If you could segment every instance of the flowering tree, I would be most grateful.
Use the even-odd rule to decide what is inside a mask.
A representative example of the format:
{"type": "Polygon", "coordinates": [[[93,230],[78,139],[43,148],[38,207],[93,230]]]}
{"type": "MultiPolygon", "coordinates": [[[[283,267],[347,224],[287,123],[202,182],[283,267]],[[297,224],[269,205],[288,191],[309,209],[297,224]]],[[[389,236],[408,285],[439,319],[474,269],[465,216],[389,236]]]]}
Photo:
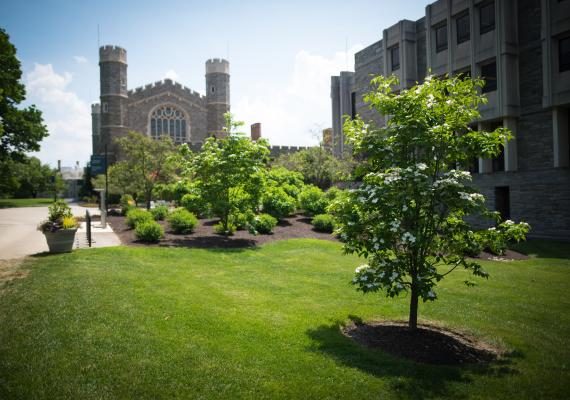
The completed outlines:
{"type": "MultiPolygon", "coordinates": [[[[371,81],[375,88],[364,99],[382,115],[389,117],[385,127],[377,128],[367,124],[359,118],[346,121],[344,129],[355,152],[362,155],[363,161],[359,168],[363,184],[333,202],[331,210],[339,222],[338,232],[344,242],[344,252],[357,254],[366,259],[367,263],[357,268],[352,283],[365,293],[384,290],[387,296],[393,297],[405,292],[410,293],[409,328],[417,328],[418,300],[431,301],[437,298],[435,289],[437,282],[458,267],[467,269],[477,276],[484,277],[488,276],[478,263],[466,256],[481,246],[484,237],[473,232],[465,218],[472,213],[499,219],[498,213],[491,213],[484,207],[484,197],[469,185],[471,173],[456,168],[465,165],[476,156],[491,157],[498,154],[505,140],[511,139],[510,131],[502,127],[490,132],[472,130],[468,125],[479,117],[478,105],[487,101],[478,91],[484,81],[458,78],[440,79],[428,76],[424,82],[395,94],[391,88],[398,83],[396,78],[378,76],[371,81]]],[[[500,225],[502,229],[493,229],[494,235],[522,240],[528,230],[527,223],[515,224],[510,221],[500,225]]]]}

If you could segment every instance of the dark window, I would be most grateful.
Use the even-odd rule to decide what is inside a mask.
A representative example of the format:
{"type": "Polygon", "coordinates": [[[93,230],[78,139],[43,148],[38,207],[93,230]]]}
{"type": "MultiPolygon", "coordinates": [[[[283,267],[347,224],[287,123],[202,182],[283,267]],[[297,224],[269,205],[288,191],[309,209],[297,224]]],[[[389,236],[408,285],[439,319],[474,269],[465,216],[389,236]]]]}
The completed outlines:
{"type": "Polygon", "coordinates": [[[472,68],[468,67],[467,68],[455,71],[454,75],[461,75],[462,78],[470,78],[471,76],[471,69],[472,68]]]}
{"type": "Polygon", "coordinates": [[[495,187],[495,211],[499,212],[503,221],[510,219],[510,195],[508,186],[504,186],[500,187],[495,187]]]}
{"type": "Polygon", "coordinates": [[[485,85],[482,90],[483,93],[486,93],[497,90],[497,74],[496,63],[495,62],[481,66],[481,76],[485,81],[485,85]]]}
{"type": "Polygon", "coordinates": [[[447,49],[448,48],[447,31],[447,24],[442,24],[444,25],[440,25],[435,28],[436,44],[436,52],[440,52],[447,49]]]}
{"type": "Polygon", "coordinates": [[[559,40],[559,72],[567,71],[570,70],[570,37],[566,37],[559,40]]]}
{"type": "Polygon", "coordinates": [[[479,10],[480,22],[480,34],[483,34],[487,32],[491,31],[495,29],[495,7],[494,2],[480,6],[479,10]]]}
{"type": "Polygon", "coordinates": [[[468,171],[473,174],[481,172],[479,170],[479,161],[478,157],[474,157],[468,166],[468,171]]]}
{"type": "Polygon", "coordinates": [[[457,40],[457,44],[459,44],[470,40],[470,23],[469,14],[460,15],[456,20],[457,40]]]}
{"type": "Polygon", "coordinates": [[[215,86],[211,86],[211,93],[214,93],[215,91],[215,86]]]}
{"type": "Polygon", "coordinates": [[[391,49],[391,70],[394,71],[399,69],[400,67],[399,47],[400,46],[396,46],[391,49]]]}
{"type": "Polygon", "coordinates": [[[353,92],[351,94],[351,117],[352,119],[356,118],[356,94],[357,93],[353,92]]]}
{"type": "Polygon", "coordinates": [[[492,159],[492,171],[495,172],[500,172],[505,171],[505,169],[504,148],[501,148],[501,150],[500,154],[492,159]]]}

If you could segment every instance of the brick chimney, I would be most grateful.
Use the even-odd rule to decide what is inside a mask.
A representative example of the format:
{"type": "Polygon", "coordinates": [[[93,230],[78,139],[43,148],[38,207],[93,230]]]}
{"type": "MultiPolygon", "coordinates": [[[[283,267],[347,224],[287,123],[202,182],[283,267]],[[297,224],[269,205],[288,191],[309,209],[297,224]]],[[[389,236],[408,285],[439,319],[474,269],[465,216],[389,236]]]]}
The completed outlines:
{"type": "Polygon", "coordinates": [[[252,141],[256,141],[261,138],[261,123],[255,123],[251,125],[251,139],[252,141]]]}

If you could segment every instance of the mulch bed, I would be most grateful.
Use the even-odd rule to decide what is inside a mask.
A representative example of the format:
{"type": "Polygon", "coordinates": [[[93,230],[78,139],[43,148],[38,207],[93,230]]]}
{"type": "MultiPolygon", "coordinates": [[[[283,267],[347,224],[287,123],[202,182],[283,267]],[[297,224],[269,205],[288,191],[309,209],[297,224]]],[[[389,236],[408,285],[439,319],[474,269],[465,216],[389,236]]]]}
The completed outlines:
{"type": "Polygon", "coordinates": [[[406,322],[392,321],[380,321],[369,323],[353,322],[341,330],[344,335],[365,346],[380,349],[395,356],[409,359],[421,363],[441,365],[486,364],[499,358],[503,354],[501,350],[489,344],[478,340],[466,334],[452,331],[430,324],[418,324],[417,330],[412,330],[408,327],[406,322]]]}
{"type": "Polygon", "coordinates": [[[494,254],[484,251],[476,257],[472,257],[475,259],[495,261],[504,261],[521,260],[525,260],[530,258],[529,256],[515,251],[507,249],[504,255],[498,256],[494,254]]]}
{"type": "Polygon", "coordinates": [[[233,236],[228,237],[214,233],[214,225],[219,221],[215,219],[200,219],[199,224],[193,233],[185,235],[171,233],[168,224],[164,221],[158,221],[164,229],[166,235],[158,243],[152,244],[144,243],[137,240],[132,229],[127,226],[124,217],[111,215],[106,219],[123,244],[131,246],[187,247],[192,248],[232,248],[255,247],[272,241],[295,238],[312,238],[336,241],[337,239],[331,234],[314,231],[308,217],[299,214],[282,220],[275,228],[273,233],[268,235],[253,235],[246,231],[236,231],[233,236]]]}
{"type": "MultiPolygon", "coordinates": [[[[124,245],[143,246],[178,247],[201,248],[232,248],[255,247],[271,241],[296,238],[311,238],[338,241],[336,237],[330,234],[315,231],[311,223],[311,218],[300,214],[293,215],[280,221],[272,234],[252,236],[247,230],[236,231],[233,236],[228,237],[214,233],[214,226],[219,219],[200,219],[199,224],[193,233],[185,235],[172,233],[166,221],[158,221],[163,228],[165,233],[164,238],[157,243],[149,243],[138,241],[135,236],[134,230],[126,226],[125,217],[111,212],[107,220],[124,245]]],[[[484,251],[473,259],[500,261],[523,260],[528,259],[528,256],[508,249],[502,257],[484,251]]]]}

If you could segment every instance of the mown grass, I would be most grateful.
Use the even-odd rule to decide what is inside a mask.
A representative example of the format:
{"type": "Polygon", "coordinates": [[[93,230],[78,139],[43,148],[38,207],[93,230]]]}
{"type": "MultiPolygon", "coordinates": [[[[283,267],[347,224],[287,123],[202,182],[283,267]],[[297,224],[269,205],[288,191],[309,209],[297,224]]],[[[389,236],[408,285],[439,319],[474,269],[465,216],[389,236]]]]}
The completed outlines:
{"type": "Polygon", "coordinates": [[[420,316],[456,329],[463,329],[509,350],[506,360],[486,367],[458,367],[421,365],[359,346],[339,333],[339,326],[351,318],[374,319],[406,319],[407,298],[386,299],[379,295],[362,295],[347,284],[359,260],[351,256],[342,256],[339,243],[307,239],[273,242],[258,249],[219,250],[150,248],[115,248],[83,250],[64,255],[37,257],[24,264],[30,275],[0,287],[0,399],[47,399],[68,398],[87,399],[256,398],[342,399],[363,398],[567,398],[570,367],[570,253],[568,244],[537,242],[523,246],[538,257],[524,261],[483,263],[492,276],[475,288],[464,287],[465,272],[454,273],[441,283],[438,302],[420,305],[420,316]]]}
{"type": "Polygon", "coordinates": [[[15,199],[6,199],[0,198],[0,208],[7,208],[26,207],[47,206],[53,203],[53,198],[37,198],[15,199]]]}

